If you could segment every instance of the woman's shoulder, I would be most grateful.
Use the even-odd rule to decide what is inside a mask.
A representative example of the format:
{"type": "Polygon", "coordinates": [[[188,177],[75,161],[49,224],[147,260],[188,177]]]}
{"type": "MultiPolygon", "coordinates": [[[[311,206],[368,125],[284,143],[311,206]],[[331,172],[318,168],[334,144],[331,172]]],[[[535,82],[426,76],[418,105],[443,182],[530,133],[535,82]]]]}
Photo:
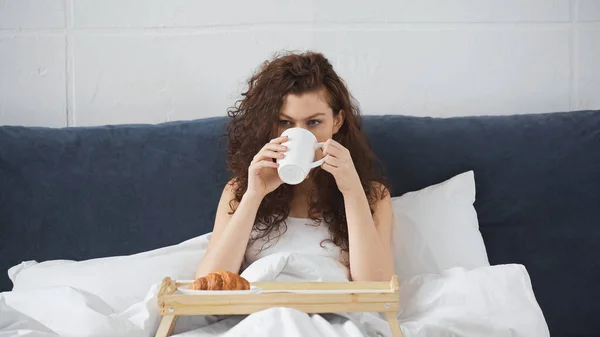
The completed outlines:
{"type": "Polygon", "coordinates": [[[239,186],[239,182],[235,178],[228,181],[223,187],[221,198],[223,202],[229,203],[230,210],[232,211],[236,209],[239,203],[237,197],[237,191],[239,186]]]}
{"type": "Polygon", "coordinates": [[[237,178],[231,178],[224,186],[224,190],[235,192],[239,187],[240,183],[237,178]]]}
{"type": "Polygon", "coordinates": [[[378,201],[389,198],[391,195],[387,185],[381,182],[377,181],[372,181],[371,184],[372,193],[377,201],[378,201]]]}

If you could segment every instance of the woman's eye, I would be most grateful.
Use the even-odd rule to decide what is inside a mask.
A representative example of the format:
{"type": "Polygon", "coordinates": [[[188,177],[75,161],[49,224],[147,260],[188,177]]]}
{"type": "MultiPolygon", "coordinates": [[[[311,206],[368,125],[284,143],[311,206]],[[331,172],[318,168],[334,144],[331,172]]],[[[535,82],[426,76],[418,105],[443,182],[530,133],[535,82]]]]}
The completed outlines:
{"type": "Polygon", "coordinates": [[[311,126],[315,126],[321,123],[321,121],[317,120],[311,120],[307,123],[311,126]]]}
{"type": "Polygon", "coordinates": [[[286,120],[280,120],[279,123],[281,125],[289,125],[290,121],[286,120]]]}

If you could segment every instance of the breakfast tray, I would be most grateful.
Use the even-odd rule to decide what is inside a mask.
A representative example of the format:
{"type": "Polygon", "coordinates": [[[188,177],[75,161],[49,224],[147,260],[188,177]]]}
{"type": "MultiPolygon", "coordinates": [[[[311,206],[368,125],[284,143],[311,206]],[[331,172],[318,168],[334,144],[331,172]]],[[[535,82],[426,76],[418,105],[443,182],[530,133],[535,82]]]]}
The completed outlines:
{"type": "Polygon", "coordinates": [[[192,281],[185,281],[177,282],[168,277],[164,278],[158,293],[158,305],[162,319],[155,337],[165,337],[170,335],[175,324],[177,317],[183,315],[236,315],[249,314],[273,307],[289,307],[308,313],[376,312],[384,312],[393,337],[403,337],[396,314],[400,310],[399,297],[399,289],[397,277],[393,276],[390,282],[257,282],[251,283],[251,287],[258,287],[260,291],[246,294],[223,294],[191,295],[176,292],[178,287],[189,285],[192,281]]]}

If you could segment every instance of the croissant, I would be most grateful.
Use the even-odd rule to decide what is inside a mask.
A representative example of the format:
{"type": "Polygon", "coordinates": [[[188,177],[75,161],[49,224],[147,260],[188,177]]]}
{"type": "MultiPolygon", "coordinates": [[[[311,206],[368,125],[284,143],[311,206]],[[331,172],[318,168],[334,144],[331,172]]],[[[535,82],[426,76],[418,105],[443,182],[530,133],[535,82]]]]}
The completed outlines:
{"type": "Polygon", "coordinates": [[[250,290],[250,284],[247,280],[235,273],[222,270],[224,271],[218,271],[212,272],[203,277],[196,279],[188,288],[192,290],[250,290]]]}

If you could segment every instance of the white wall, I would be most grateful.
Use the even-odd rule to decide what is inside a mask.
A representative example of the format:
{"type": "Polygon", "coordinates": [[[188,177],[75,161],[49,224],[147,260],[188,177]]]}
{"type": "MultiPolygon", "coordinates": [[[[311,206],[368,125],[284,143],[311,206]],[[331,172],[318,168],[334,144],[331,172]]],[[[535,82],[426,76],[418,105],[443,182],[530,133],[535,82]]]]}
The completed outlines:
{"type": "Polygon", "coordinates": [[[124,123],[150,123],[224,115],[244,87],[244,81],[262,61],[281,49],[312,49],[324,52],[347,82],[366,114],[404,114],[437,116],[530,113],[600,108],[600,0],[452,0],[305,1],[257,0],[252,1],[138,0],[0,0],[0,124],[58,126],[79,126],[124,123]]]}

